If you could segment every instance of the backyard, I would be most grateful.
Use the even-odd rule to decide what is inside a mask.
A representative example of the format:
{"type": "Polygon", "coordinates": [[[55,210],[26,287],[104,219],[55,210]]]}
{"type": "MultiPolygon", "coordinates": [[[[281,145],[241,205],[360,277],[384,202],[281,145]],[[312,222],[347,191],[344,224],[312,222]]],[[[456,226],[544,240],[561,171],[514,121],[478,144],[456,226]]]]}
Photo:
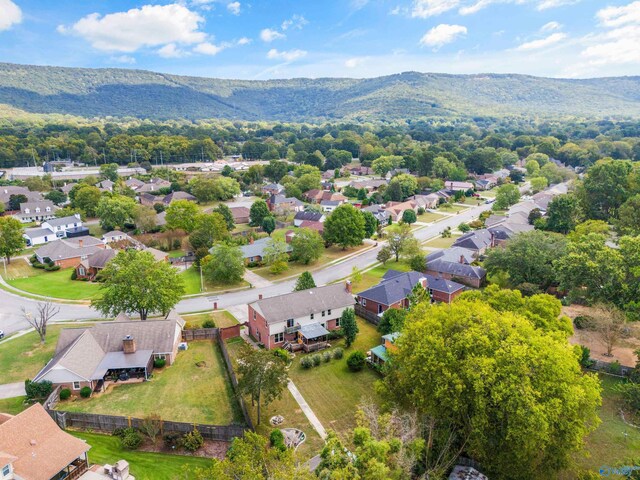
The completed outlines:
{"type": "Polygon", "coordinates": [[[179,352],[174,364],[163,369],[154,371],[152,380],[143,383],[112,386],[104,393],[95,395],[88,399],[75,399],[58,403],[58,409],[64,410],[102,414],[134,416],[140,418],[153,413],[166,420],[219,425],[227,425],[235,422],[242,423],[242,417],[231,386],[218,345],[209,341],[195,341],[189,343],[188,350],[179,352]]]}
{"type": "Polygon", "coordinates": [[[207,458],[134,451],[122,448],[118,437],[92,433],[71,431],[71,434],[86,441],[91,447],[89,454],[91,463],[104,465],[108,463],[112,465],[118,460],[123,459],[130,463],[130,473],[138,480],[172,480],[178,478],[188,478],[186,471],[197,468],[205,468],[211,465],[211,460],[207,458]]]}
{"type": "Polygon", "coordinates": [[[442,249],[449,248],[455,241],[460,235],[452,234],[451,237],[446,238],[438,237],[432,239],[424,243],[423,246],[428,248],[435,249],[442,249]]]}
{"type": "Polygon", "coordinates": [[[235,317],[229,312],[225,310],[211,312],[207,313],[189,314],[183,316],[184,320],[192,327],[196,328],[200,328],[205,320],[213,320],[217,328],[223,328],[233,326],[239,323],[235,317]]]}

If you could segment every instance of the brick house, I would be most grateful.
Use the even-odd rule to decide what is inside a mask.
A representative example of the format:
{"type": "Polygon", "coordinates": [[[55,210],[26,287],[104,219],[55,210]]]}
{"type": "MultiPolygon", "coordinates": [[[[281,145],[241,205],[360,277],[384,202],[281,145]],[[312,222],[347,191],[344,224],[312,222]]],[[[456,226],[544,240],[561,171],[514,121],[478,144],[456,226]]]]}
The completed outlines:
{"type": "Polygon", "coordinates": [[[106,264],[117,255],[117,251],[112,249],[100,249],[83,260],[75,267],[76,277],[78,280],[87,279],[92,282],[100,271],[105,268],[106,264]]]}
{"type": "Polygon", "coordinates": [[[242,206],[232,207],[230,209],[233,216],[234,222],[236,225],[241,224],[248,224],[250,220],[250,209],[246,207],[242,206]]]}
{"type": "Polygon", "coordinates": [[[259,300],[248,305],[248,317],[250,334],[269,349],[278,348],[284,348],[295,350],[313,351],[327,346],[326,340],[329,332],[340,327],[339,320],[344,310],[354,306],[355,301],[351,291],[351,285],[348,281],[346,284],[336,284],[313,288],[305,290],[259,300]]]}
{"type": "Polygon", "coordinates": [[[89,256],[106,247],[104,243],[100,240],[90,236],[59,239],[44,245],[38,249],[35,253],[38,262],[45,263],[45,259],[49,258],[62,269],[67,268],[74,268],[84,260],[87,260],[89,256]]]}
{"type": "MultiPolygon", "coordinates": [[[[247,263],[258,263],[262,262],[265,254],[264,250],[274,240],[270,237],[265,237],[257,240],[250,239],[248,245],[244,245],[240,247],[245,261],[247,263]]],[[[287,241],[286,250],[285,248],[286,253],[291,253],[292,248],[287,241]]],[[[209,251],[212,251],[214,247],[209,251]]]]}
{"type": "Polygon", "coordinates": [[[339,202],[339,204],[346,202],[349,199],[340,193],[333,192],[325,190],[313,189],[308,191],[303,194],[304,197],[308,202],[316,204],[320,204],[324,201],[339,202]]]}
{"type": "Polygon", "coordinates": [[[286,197],[280,194],[275,195],[271,195],[267,201],[267,205],[269,210],[277,213],[292,212],[299,212],[304,211],[304,203],[298,199],[294,197],[286,197]]]}
{"type": "Polygon", "coordinates": [[[484,285],[486,278],[486,271],[481,267],[468,264],[439,259],[431,260],[427,255],[426,270],[427,274],[442,278],[447,280],[451,280],[471,287],[478,288],[484,285]]]}
{"type": "Polygon", "coordinates": [[[69,388],[74,394],[79,394],[80,389],[87,386],[94,391],[103,389],[106,382],[124,372],[129,376],[147,379],[153,368],[153,360],[160,358],[165,359],[169,366],[175,361],[185,321],[172,310],[164,319],[140,321],[132,321],[126,314],[121,314],[112,322],[99,323],[87,328],[65,328],[60,333],[54,356],[35,377],[34,381],[50,380],[55,387],[69,388]]]}
{"type": "Polygon", "coordinates": [[[15,416],[0,412],[0,480],[54,480],[67,478],[72,479],[80,478],[88,469],[89,465],[87,452],[92,447],[84,441],[65,432],[58,426],[41,404],[37,403],[15,416]]]}

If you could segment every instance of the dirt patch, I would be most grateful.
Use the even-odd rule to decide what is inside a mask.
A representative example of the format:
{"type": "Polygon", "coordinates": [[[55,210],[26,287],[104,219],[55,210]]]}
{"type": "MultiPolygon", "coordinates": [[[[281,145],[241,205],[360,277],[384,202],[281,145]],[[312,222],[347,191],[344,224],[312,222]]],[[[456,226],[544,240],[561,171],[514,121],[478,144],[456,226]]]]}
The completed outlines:
{"type": "Polygon", "coordinates": [[[224,459],[227,451],[230,445],[228,442],[209,440],[205,440],[204,445],[202,448],[195,452],[189,452],[183,449],[178,449],[174,450],[165,446],[165,445],[160,438],[155,446],[151,442],[146,442],[138,449],[142,451],[169,454],[174,454],[199,457],[224,459]]]}
{"type": "Polygon", "coordinates": [[[207,365],[206,361],[200,361],[195,364],[198,368],[206,368],[207,366],[207,365]]]}

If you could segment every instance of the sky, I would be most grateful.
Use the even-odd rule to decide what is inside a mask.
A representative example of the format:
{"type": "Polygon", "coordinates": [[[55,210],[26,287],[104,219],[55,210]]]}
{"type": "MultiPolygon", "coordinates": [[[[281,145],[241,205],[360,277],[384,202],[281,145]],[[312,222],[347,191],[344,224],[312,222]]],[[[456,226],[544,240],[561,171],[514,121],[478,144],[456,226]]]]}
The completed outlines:
{"type": "Polygon", "coordinates": [[[0,0],[0,61],[27,64],[101,68],[110,67],[143,69],[175,74],[225,78],[258,79],[305,77],[372,77],[410,71],[462,74],[485,73],[514,73],[553,77],[579,78],[630,75],[640,75],[640,0],[218,0],[176,0],[163,2],[119,0],[0,0]]]}

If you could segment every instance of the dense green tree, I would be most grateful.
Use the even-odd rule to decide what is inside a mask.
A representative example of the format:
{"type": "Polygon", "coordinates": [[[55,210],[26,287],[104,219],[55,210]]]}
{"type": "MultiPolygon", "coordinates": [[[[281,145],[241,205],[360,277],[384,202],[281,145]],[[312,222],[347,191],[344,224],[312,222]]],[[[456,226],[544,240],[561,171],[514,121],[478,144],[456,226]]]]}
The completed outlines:
{"type": "Polygon", "coordinates": [[[314,280],[310,272],[304,271],[298,278],[294,287],[294,291],[299,291],[317,287],[314,280]]]}
{"type": "Polygon", "coordinates": [[[582,448],[585,436],[595,429],[599,422],[597,410],[600,404],[600,386],[596,376],[582,373],[576,355],[565,337],[536,327],[521,314],[496,310],[481,299],[462,298],[450,305],[419,305],[410,313],[390,363],[385,385],[401,404],[414,406],[419,414],[450,422],[468,455],[482,463],[491,477],[511,480],[556,478],[557,472],[569,466],[573,454],[582,448]],[[519,468],[513,469],[515,458],[519,468]]]}
{"type": "Polygon", "coordinates": [[[190,244],[196,250],[203,248],[209,249],[217,242],[225,240],[229,238],[226,222],[220,213],[213,213],[209,214],[199,214],[196,218],[196,225],[189,237],[190,244]]]}
{"type": "Polygon", "coordinates": [[[71,202],[71,206],[82,210],[89,217],[95,217],[100,200],[102,196],[102,192],[97,187],[83,184],[79,184],[71,189],[72,196],[70,193],[71,202]]]}
{"type": "Polygon", "coordinates": [[[630,161],[616,161],[609,159],[599,161],[588,170],[578,192],[582,207],[588,218],[606,220],[616,216],[618,208],[632,195],[632,189],[630,184],[633,167],[630,161]]]}
{"type": "Polygon", "coordinates": [[[227,285],[239,283],[242,279],[245,269],[245,265],[243,255],[241,249],[237,246],[222,243],[213,247],[210,255],[209,255],[202,260],[202,266],[203,274],[209,279],[214,282],[227,285]]]}
{"type": "Polygon", "coordinates": [[[107,164],[100,165],[100,176],[105,179],[107,179],[113,182],[117,181],[119,177],[118,172],[119,165],[116,163],[111,163],[107,164]]]}
{"type": "Polygon", "coordinates": [[[122,312],[131,313],[135,312],[139,314],[141,320],[146,320],[149,314],[158,313],[165,315],[177,304],[184,292],[184,285],[182,279],[178,273],[169,263],[162,261],[156,261],[151,253],[133,249],[120,251],[106,266],[101,272],[102,283],[100,289],[102,295],[92,301],[91,306],[106,316],[115,316],[122,312]]]}
{"type": "Polygon", "coordinates": [[[320,234],[314,230],[306,228],[298,229],[291,241],[291,246],[292,250],[291,255],[292,260],[307,265],[316,261],[321,257],[324,251],[324,241],[320,234]]]}
{"type": "Polygon", "coordinates": [[[640,235],[640,193],[627,199],[620,207],[618,211],[617,219],[614,221],[617,232],[621,235],[626,235],[635,236],[640,235]]]}
{"type": "Polygon", "coordinates": [[[495,202],[493,208],[497,210],[503,210],[517,203],[520,199],[520,194],[519,190],[517,186],[513,184],[506,184],[499,187],[496,193],[495,202]]]}
{"type": "Polygon", "coordinates": [[[11,257],[21,251],[25,246],[25,240],[23,236],[24,229],[20,221],[12,217],[0,217],[0,256],[4,258],[8,264],[10,263],[11,257]]]}
{"type": "Polygon", "coordinates": [[[324,227],[324,238],[328,243],[340,245],[344,250],[348,247],[360,245],[365,237],[365,221],[360,211],[350,204],[344,204],[337,207],[329,216],[325,222],[324,227]]]}
{"type": "Polygon", "coordinates": [[[212,211],[212,213],[217,213],[221,215],[224,219],[227,226],[227,230],[230,232],[234,230],[235,226],[233,214],[230,208],[226,204],[222,203],[215,207],[212,211]]]}
{"type": "Polygon", "coordinates": [[[551,231],[566,234],[573,230],[581,218],[582,214],[578,198],[572,194],[559,195],[552,199],[547,208],[547,215],[546,228],[551,231]]]}
{"type": "Polygon", "coordinates": [[[395,261],[398,262],[400,256],[407,248],[410,239],[414,238],[409,224],[401,223],[390,227],[387,229],[388,237],[387,243],[391,253],[395,257],[395,261]]]}
{"type": "Polygon", "coordinates": [[[261,226],[262,230],[265,232],[270,236],[272,232],[276,229],[276,221],[274,217],[270,215],[263,218],[261,226]]]}
{"type": "Polygon", "coordinates": [[[370,238],[377,231],[378,225],[378,221],[372,213],[368,211],[362,210],[361,211],[364,220],[365,238],[370,238]]]}
{"type": "Polygon", "coordinates": [[[282,161],[271,160],[268,165],[264,166],[264,173],[267,178],[273,182],[278,182],[288,173],[289,167],[287,163],[282,161]]]}
{"type": "Polygon", "coordinates": [[[212,191],[213,198],[214,200],[225,201],[229,200],[241,193],[240,185],[239,185],[238,181],[233,178],[219,177],[214,180],[212,191]]]}
{"type": "Polygon", "coordinates": [[[416,213],[412,210],[407,209],[403,213],[402,218],[402,222],[403,222],[410,225],[414,223],[418,220],[417,219],[416,213]]]}
{"type": "Polygon", "coordinates": [[[132,214],[132,218],[134,223],[136,227],[141,233],[145,233],[151,231],[157,227],[157,216],[155,210],[151,207],[139,204],[134,207],[132,214]]]}
{"type": "Polygon", "coordinates": [[[13,194],[11,195],[10,195],[8,204],[9,210],[15,211],[19,211],[20,209],[20,205],[27,202],[29,200],[28,199],[25,195],[21,194],[13,194]]]}
{"type": "Polygon", "coordinates": [[[389,334],[395,332],[400,332],[404,326],[408,311],[400,308],[390,308],[385,310],[377,327],[378,331],[383,335],[389,334]]]}
{"type": "Polygon", "coordinates": [[[289,255],[287,252],[287,244],[282,240],[274,238],[271,238],[268,242],[264,249],[264,253],[263,258],[264,262],[268,265],[272,265],[278,262],[282,262],[286,263],[289,259],[289,255]]]}
{"type": "Polygon", "coordinates": [[[192,232],[196,228],[198,221],[198,217],[200,210],[196,204],[187,200],[175,200],[167,207],[165,219],[166,221],[166,227],[169,229],[181,229],[188,233],[192,232]]]}
{"type": "Polygon", "coordinates": [[[250,208],[250,224],[253,226],[261,226],[264,218],[270,215],[268,207],[265,201],[261,199],[259,199],[254,202],[250,208]]]}
{"type": "Polygon", "coordinates": [[[385,245],[380,250],[377,255],[376,259],[384,265],[389,260],[392,258],[393,254],[389,246],[385,245]]]}
{"type": "Polygon", "coordinates": [[[548,180],[544,177],[534,177],[529,180],[531,187],[532,191],[535,193],[539,192],[547,188],[548,184],[548,180]]]}
{"type": "Polygon", "coordinates": [[[100,201],[96,210],[96,214],[100,219],[100,224],[103,229],[108,231],[118,228],[123,228],[126,224],[133,223],[133,215],[137,205],[135,201],[128,197],[120,195],[115,195],[111,196],[103,196],[100,201]]]}
{"type": "Polygon", "coordinates": [[[355,340],[356,337],[359,332],[359,328],[357,324],[354,310],[351,308],[346,308],[343,312],[340,318],[340,328],[344,336],[345,340],[345,344],[347,348],[351,346],[355,340]]]}
{"type": "Polygon", "coordinates": [[[60,205],[66,202],[67,200],[67,196],[66,194],[59,190],[52,190],[50,191],[44,195],[44,198],[51,201],[56,205],[60,205]]]}
{"type": "Polygon", "coordinates": [[[394,169],[399,168],[403,165],[404,161],[403,156],[391,155],[385,155],[378,158],[372,161],[371,167],[377,175],[384,176],[390,171],[394,169]]]}

